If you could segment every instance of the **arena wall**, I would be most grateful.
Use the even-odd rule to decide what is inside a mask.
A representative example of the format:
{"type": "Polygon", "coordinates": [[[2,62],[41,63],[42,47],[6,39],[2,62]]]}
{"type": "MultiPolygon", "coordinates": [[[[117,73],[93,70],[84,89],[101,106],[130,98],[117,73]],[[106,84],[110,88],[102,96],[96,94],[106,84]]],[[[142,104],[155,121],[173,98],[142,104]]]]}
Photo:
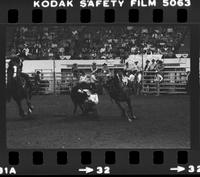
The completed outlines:
{"type": "MultiPolygon", "coordinates": [[[[37,71],[38,70],[40,70],[44,72],[53,72],[53,71],[57,72],[61,72],[62,69],[71,69],[71,66],[75,63],[77,63],[78,64],[80,69],[86,69],[90,68],[91,64],[94,62],[98,63],[97,64],[97,66],[102,66],[103,63],[107,63],[109,67],[114,68],[123,68],[123,64],[121,64],[121,60],[120,59],[117,59],[113,60],[25,60],[23,63],[23,72],[28,73],[33,73],[37,71]]],[[[185,71],[190,71],[190,58],[170,58],[166,59],[162,59],[167,68],[184,68],[187,70],[185,71]]],[[[125,61],[130,63],[130,64],[137,60],[138,61],[140,61],[140,63],[138,64],[142,65],[141,60],[142,60],[141,56],[135,56],[134,58],[130,58],[125,61]]],[[[150,61],[154,58],[156,59],[155,57],[151,57],[151,59],[150,58],[149,56],[143,56],[143,63],[145,66],[145,62],[148,58],[150,61]]],[[[8,63],[9,59],[5,62],[8,63]]],[[[7,69],[7,64],[6,67],[7,69]]]]}

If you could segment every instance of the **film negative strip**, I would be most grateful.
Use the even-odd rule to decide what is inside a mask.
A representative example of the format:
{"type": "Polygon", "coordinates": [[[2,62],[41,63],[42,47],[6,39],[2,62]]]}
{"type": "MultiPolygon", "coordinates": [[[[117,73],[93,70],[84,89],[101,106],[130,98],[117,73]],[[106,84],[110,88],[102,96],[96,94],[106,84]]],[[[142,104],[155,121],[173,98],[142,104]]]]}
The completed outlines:
{"type": "Polygon", "coordinates": [[[199,100],[199,72],[200,62],[199,58],[200,48],[199,40],[200,30],[200,18],[199,14],[200,6],[200,1],[193,0],[69,0],[1,0],[0,5],[0,72],[0,175],[18,174],[31,175],[59,174],[66,175],[106,175],[163,174],[200,174],[200,141],[199,100]]]}

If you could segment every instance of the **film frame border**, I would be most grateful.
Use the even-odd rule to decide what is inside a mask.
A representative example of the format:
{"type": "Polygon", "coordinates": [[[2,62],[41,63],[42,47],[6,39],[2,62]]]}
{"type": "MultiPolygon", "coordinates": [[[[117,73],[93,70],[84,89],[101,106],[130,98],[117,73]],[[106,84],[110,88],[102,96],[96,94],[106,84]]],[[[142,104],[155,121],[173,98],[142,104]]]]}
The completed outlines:
{"type": "MultiPolygon", "coordinates": [[[[120,170],[125,169],[127,174],[136,174],[140,174],[143,166],[147,171],[141,174],[155,174],[157,173],[154,168],[158,167],[160,168],[158,173],[163,172],[163,174],[169,174],[165,168],[169,166],[168,170],[172,165],[183,164],[187,164],[191,163],[198,164],[199,160],[196,153],[200,154],[199,150],[200,148],[199,137],[199,128],[200,126],[198,118],[197,120],[199,114],[198,109],[199,105],[198,92],[198,85],[193,84],[191,99],[191,145],[191,149],[147,149],[124,149],[122,150],[118,149],[114,149],[115,155],[115,159],[116,163],[110,164],[105,162],[105,153],[108,151],[113,151],[110,149],[100,149],[98,150],[94,149],[84,150],[86,149],[48,150],[44,149],[39,150],[7,149],[4,141],[6,137],[4,133],[6,132],[5,123],[5,116],[0,121],[1,122],[0,127],[3,133],[0,134],[0,148],[3,155],[3,161],[0,163],[9,165],[9,155],[17,157],[17,153],[19,153],[19,163],[16,167],[19,175],[25,173],[29,174],[33,170],[37,170],[36,174],[57,174],[57,172],[63,172],[64,175],[68,171],[70,175],[73,170],[73,174],[81,174],[76,171],[75,173],[73,166],[77,168],[85,164],[81,164],[81,152],[91,152],[92,157],[90,166],[96,166],[100,164],[103,166],[112,166],[113,174],[124,174],[125,171],[120,170]],[[43,152],[43,162],[47,164],[33,166],[32,161],[32,153],[36,151],[37,152],[43,152]],[[66,165],[57,166],[57,152],[61,151],[67,152],[67,161],[66,165]],[[130,152],[134,152],[139,153],[139,165],[137,162],[129,163],[129,158],[130,152]],[[154,155],[160,153],[164,152],[164,156],[163,163],[154,164],[156,157],[161,155],[154,155]],[[50,170],[53,164],[58,171],[54,171],[55,169],[50,170]],[[186,157],[181,160],[182,153],[186,157]],[[124,167],[123,168],[119,162],[123,162],[124,167]],[[80,163],[79,166],[77,167],[77,163],[80,163]],[[23,167],[27,167],[26,171],[23,167]],[[194,116],[197,119],[193,119],[194,116]],[[48,162],[54,162],[52,163],[46,163],[48,162]]],[[[181,24],[190,26],[191,32],[191,43],[190,47],[191,49],[190,53],[191,57],[196,59],[191,60],[191,66],[193,77],[192,82],[194,83],[198,81],[199,67],[199,33],[200,35],[199,24],[200,20],[196,21],[188,21],[181,24]]],[[[5,40],[6,26],[11,25],[6,23],[7,17],[4,22],[0,26],[1,46],[5,46],[6,38],[5,40]]],[[[0,60],[0,65],[2,69],[0,73],[0,90],[4,89],[4,85],[5,75],[4,69],[5,65],[5,61],[0,60]]],[[[1,115],[5,115],[5,104],[4,92],[1,97],[0,111],[1,115]]],[[[171,25],[170,21],[166,23],[164,22],[166,21],[154,24],[152,20],[151,22],[147,22],[148,25],[171,25]]],[[[5,57],[5,47],[1,47],[0,52],[1,59],[5,57]]],[[[125,22],[123,24],[128,25],[135,25],[145,24],[139,20],[137,23],[129,23],[125,22]]],[[[65,22],[66,25],[70,24],[79,25],[74,22],[65,22]]],[[[122,24],[120,20],[111,24],[113,25],[118,24],[122,24]]],[[[20,23],[14,23],[13,25],[23,25],[23,22],[17,21],[20,23]]],[[[172,22],[173,25],[180,25],[181,23],[172,22]]],[[[194,13],[189,10],[189,14],[192,14],[193,17],[195,13],[194,13]]],[[[45,23],[49,24],[50,22],[43,21],[41,24],[45,23]]],[[[140,14],[142,9],[138,9],[140,14]]],[[[88,24],[96,24],[92,22],[88,24]]],[[[30,25],[38,25],[33,23],[30,25]]],[[[55,22],[51,23],[55,25],[55,22]]],[[[85,22],[84,25],[88,25],[85,22]]],[[[67,15],[69,12],[67,10],[67,15]]],[[[187,18],[190,19],[191,16],[187,18]]],[[[12,165],[12,161],[10,165],[12,165]]]]}
{"type": "MultiPolygon", "coordinates": [[[[200,17],[198,15],[198,8],[200,5],[199,1],[191,0],[191,6],[189,7],[180,6],[170,7],[163,7],[161,3],[157,3],[157,7],[132,7],[126,2],[130,2],[125,0],[123,7],[113,7],[105,8],[101,7],[95,8],[81,8],[79,5],[79,1],[73,1],[74,7],[68,8],[33,8],[33,0],[28,1],[24,0],[20,0],[16,2],[12,0],[8,0],[1,3],[0,22],[3,23],[8,23],[9,15],[14,16],[14,20],[9,22],[14,23],[32,23],[32,13],[37,13],[41,14],[35,16],[40,17],[42,13],[42,20],[36,20],[36,23],[56,23],[57,21],[56,14],[58,9],[58,16],[62,16],[66,11],[66,23],[70,24],[71,23],[81,23],[80,16],[82,12],[88,16],[87,14],[90,14],[91,19],[88,23],[105,23],[104,18],[105,13],[109,12],[114,11],[115,17],[115,21],[112,23],[143,23],[147,23],[146,24],[155,22],[156,23],[179,23],[177,22],[190,24],[193,23],[197,23],[200,21],[200,17]],[[132,13],[140,18],[134,21],[129,20],[129,17],[132,13]],[[152,22],[153,14],[164,16],[158,19],[156,18],[152,22]],[[177,17],[177,14],[180,14],[179,17],[177,17]]],[[[65,23],[65,19],[64,21],[60,23],[65,23]]]]}

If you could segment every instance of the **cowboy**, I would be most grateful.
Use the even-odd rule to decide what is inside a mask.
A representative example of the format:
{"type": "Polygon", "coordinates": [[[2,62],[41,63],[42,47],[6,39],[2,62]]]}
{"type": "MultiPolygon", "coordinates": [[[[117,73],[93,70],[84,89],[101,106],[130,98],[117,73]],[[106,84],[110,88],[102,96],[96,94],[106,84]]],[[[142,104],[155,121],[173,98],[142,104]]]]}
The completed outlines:
{"type": "Polygon", "coordinates": [[[115,82],[115,87],[119,89],[122,87],[122,75],[120,74],[119,73],[117,70],[114,70],[114,82],[115,80],[114,84],[115,82]]]}
{"type": "Polygon", "coordinates": [[[131,82],[134,82],[135,78],[135,75],[133,71],[130,71],[129,74],[129,78],[127,79],[131,82]]]}
{"type": "Polygon", "coordinates": [[[146,80],[146,84],[147,83],[151,82],[148,80],[151,79],[151,73],[147,72],[150,71],[150,61],[148,60],[146,60],[146,64],[144,69],[145,73],[144,74],[144,79],[146,80]]]}
{"type": "Polygon", "coordinates": [[[28,45],[26,44],[24,44],[24,49],[22,50],[23,54],[27,57],[29,54],[30,56],[28,45]]]}
{"type": "Polygon", "coordinates": [[[129,64],[130,63],[126,62],[124,68],[125,73],[126,72],[130,70],[129,68],[129,64]]]}
{"type": "Polygon", "coordinates": [[[18,79],[21,83],[23,86],[22,82],[23,84],[23,78],[25,79],[27,83],[30,87],[32,86],[30,82],[29,77],[27,74],[22,72],[23,63],[23,59],[19,57],[16,55],[17,56],[13,56],[10,61],[9,64],[7,71],[8,75],[7,73],[8,78],[7,87],[9,93],[8,96],[8,100],[9,102],[11,98],[12,86],[12,79],[14,78],[18,79]]]}
{"type": "Polygon", "coordinates": [[[155,59],[152,59],[151,63],[152,62],[150,66],[149,67],[149,71],[155,71],[155,65],[156,67],[155,59]]]}
{"type": "Polygon", "coordinates": [[[155,68],[156,72],[156,81],[162,82],[163,80],[163,75],[164,65],[162,61],[160,60],[158,60],[157,59],[155,68]]]}
{"type": "Polygon", "coordinates": [[[22,74],[23,76],[25,75],[23,74],[28,75],[24,73],[22,73],[23,64],[23,60],[24,62],[23,58],[16,55],[12,57],[9,63],[8,70],[9,70],[15,65],[18,67],[16,69],[18,70],[14,71],[13,75],[14,73],[14,75],[18,73],[18,74],[22,74]]]}
{"type": "Polygon", "coordinates": [[[91,79],[89,75],[85,74],[85,72],[84,71],[80,71],[79,86],[80,87],[78,91],[79,93],[83,93],[87,94],[88,98],[87,97],[86,104],[87,102],[88,106],[91,106],[95,104],[98,104],[99,101],[98,96],[96,93],[96,91],[94,87],[93,86],[94,83],[91,82],[91,79]]]}
{"type": "Polygon", "coordinates": [[[124,72],[122,75],[122,80],[123,84],[127,86],[129,82],[129,72],[127,71],[128,72],[124,72]]]}
{"type": "Polygon", "coordinates": [[[135,60],[134,65],[133,71],[136,73],[142,70],[142,68],[138,65],[138,61],[136,61],[135,60]]]}
{"type": "Polygon", "coordinates": [[[159,72],[164,70],[164,65],[162,61],[161,60],[157,60],[156,63],[155,70],[159,72]]]}
{"type": "Polygon", "coordinates": [[[103,66],[102,69],[102,73],[107,76],[111,75],[110,74],[110,72],[107,64],[105,63],[101,66],[103,66]]]}
{"type": "Polygon", "coordinates": [[[150,65],[150,61],[148,60],[146,60],[146,64],[144,70],[145,71],[149,71],[150,65]]]}
{"type": "Polygon", "coordinates": [[[8,92],[7,97],[7,101],[10,102],[11,98],[12,86],[11,82],[12,84],[11,80],[12,82],[12,77],[14,73],[15,72],[13,68],[14,64],[14,60],[11,59],[8,66],[7,71],[7,90],[8,92]]]}
{"type": "Polygon", "coordinates": [[[16,55],[13,55],[10,60],[9,64],[14,64],[12,65],[16,64],[17,65],[19,70],[20,70],[20,74],[22,71],[23,65],[23,61],[24,61],[23,57],[19,57],[16,53],[16,55]]]}
{"type": "Polygon", "coordinates": [[[80,88],[85,89],[87,89],[95,91],[96,89],[95,85],[96,79],[97,78],[94,78],[87,74],[83,71],[80,71],[80,73],[79,84],[80,88]]]}
{"type": "Polygon", "coordinates": [[[89,83],[89,79],[88,75],[86,75],[84,71],[81,70],[80,73],[79,83],[89,83]]]}
{"type": "Polygon", "coordinates": [[[151,59],[153,60],[150,62],[152,62],[150,66],[149,65],[149,70],[150,72],[148,78],[149,78],[151,83],[153,83],[153,80],[155,76],[156,67],[155,69],[156,66],[155,59],[151,59]]]}
{"type": "Polygon", "coordinates": [[[92,75],[97,73],[98,69],[96,64],[97,63],[93,62],[91,68],[91,73],[92,75]]]}
{"type": "Polygon", "coordinates": [[[72,73],[74,78],[78,79],[79,77],[79,71],[77,63],[74,63],[72,66],[72,73]]]}
{"type": "Polygon", "coordinates": [[[16,55],[23,58],[28,59],[30,58],[28,56],[30,55],[28,45],[26,44],[24,44],[24,48],[23,49],[19,49],[17,54],[16,55]]]}
{"type": "Polygon", "coordinates": [[[95,62],[93,62],[91,68],[91,72],[90,79],[91,83],[93,86],[94,88],[95,86],[96,81],[97,83],[96,75],[98,71],[98,68],[95,62]]]}
{"type": "Polygon", "coordinates": [[[41,81],[40,76],[41,72],[39,71],[37,71],[35,75],[35,83],[38,85],[40,82],[41,81]]]}

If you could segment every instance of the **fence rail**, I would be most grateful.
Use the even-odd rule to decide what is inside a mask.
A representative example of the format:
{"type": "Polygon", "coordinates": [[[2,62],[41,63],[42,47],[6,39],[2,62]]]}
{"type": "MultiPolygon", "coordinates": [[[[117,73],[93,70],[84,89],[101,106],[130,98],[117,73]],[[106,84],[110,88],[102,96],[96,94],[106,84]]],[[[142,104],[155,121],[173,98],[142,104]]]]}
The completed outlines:
{"type": "MultiPolygon", "coordinates": [[[[142,88],[141,93],[146,94],[158,94],[156,95],[163,94],[186,94],[187,92],[187,73],[183,71],[172,71],[168,72],[166,71],[162,73],[163,77],[163,81],[161,82],[155,81],[156,72],[145,72],[143,73],[142,82],[142,88]]],[[[41,79],[41,82],[39,86],[36,90],[38,94],[64,94],[68,93],[70,88],[70,84],[73,78],[71,73],[64,72],[62,73],[44,72],[43,71],[41,79]]],[[[33,76],[33,73],[27,73],[31,76],[33,76]]],[[[34,77],[31,78],[34,80],[34,77]]]]}

